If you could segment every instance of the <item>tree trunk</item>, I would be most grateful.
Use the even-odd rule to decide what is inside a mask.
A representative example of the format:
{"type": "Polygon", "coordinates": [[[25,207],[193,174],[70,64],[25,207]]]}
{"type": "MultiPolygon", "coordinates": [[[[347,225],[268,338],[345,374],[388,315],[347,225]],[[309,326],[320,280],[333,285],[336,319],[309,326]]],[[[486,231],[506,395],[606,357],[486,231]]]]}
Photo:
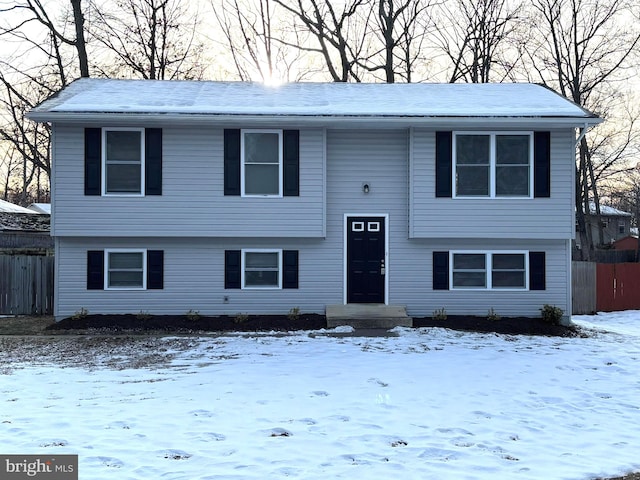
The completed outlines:
{"type": "Polygon", "coordinates": [[[74,23],[76,35],[75,45],[78,55],[80,74],[81,77],[89,77],[88,56],[87,57],[86,44],[84,34],[84,16],[81,7],[81,0],[70,0],[73,8],[74,23]]]}

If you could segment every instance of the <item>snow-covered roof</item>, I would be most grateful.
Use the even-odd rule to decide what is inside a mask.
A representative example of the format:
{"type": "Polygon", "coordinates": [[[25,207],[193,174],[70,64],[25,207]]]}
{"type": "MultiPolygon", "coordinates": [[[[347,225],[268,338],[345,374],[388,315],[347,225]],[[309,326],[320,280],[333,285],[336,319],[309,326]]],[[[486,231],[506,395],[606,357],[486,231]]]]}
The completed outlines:
{"type": "Polygon", "coordinates": [[[160,114],[171,116],[204,115],[240,116],[367,117],[440,118],[550,118],[570,120],[575,125],[600,123],[601,119],[547,88],[534,84],[503,83],[499,84],[426,84],[292,83],[276,86],[245,82],[170,81],[97,79],[84,78],[75,81],[56,95],[37,106],[29,113],[29,117],[38,121],[52,121],[87,117],[91,114],[117,114],[121,115],[160,114]]]}
{"type": "Polygon", "coordinates": [[[31,211],[28,213],[0,212],[0,232],[41,232],[48,233],[50,230],[50,216],[46,215],[38,215],[31,211]]]}
{"type": "MultiPolygon", "coordinates": [[[[600,205],[600,212],[602,216],[620,216],[631,217],[632,215],[631,213],[619,210],[613,207],[604,205],[600,205]]],[[[590,214],[595,216],[596,210],[595,203],[590,201],[590,214]]]]}
{"type": "Polygon", "coordinates": [[[44,214],[51,214],[51,204],[49,203],[33,203],[28,206],[28,210],[29,209],[37,213],[44,214]]]}
{"type": "Polygon", "coordinates": [[[0,199],[0,212],[5,213],[21,213],[34,214],[36,213],[32,210],[0,199]]]}

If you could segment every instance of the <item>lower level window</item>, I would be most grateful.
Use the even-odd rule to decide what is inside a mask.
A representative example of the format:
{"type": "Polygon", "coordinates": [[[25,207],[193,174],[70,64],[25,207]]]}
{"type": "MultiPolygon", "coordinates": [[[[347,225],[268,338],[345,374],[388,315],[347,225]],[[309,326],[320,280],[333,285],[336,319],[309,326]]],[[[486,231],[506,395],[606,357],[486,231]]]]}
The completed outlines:
{"type": "Polygon", "coordinates": [[[243,288],[281,288],[281,251],[277,250],[273,251],[259,250],[261,251],[243,250],[243,288]]]}
{"type": "Polygon", "coordinates": [[[451,289],[528,289],[528,256],[526,252],[451,252],[451,289]]]}
{"type": "Polygon", "coordinates": [[[121,251],[107,250],[106,253],[105,283],[107,288],[120,289],[146,289],[146,277],[145,273],[146,267],[146,253],[144,250],[136,251],[121,251]]]}

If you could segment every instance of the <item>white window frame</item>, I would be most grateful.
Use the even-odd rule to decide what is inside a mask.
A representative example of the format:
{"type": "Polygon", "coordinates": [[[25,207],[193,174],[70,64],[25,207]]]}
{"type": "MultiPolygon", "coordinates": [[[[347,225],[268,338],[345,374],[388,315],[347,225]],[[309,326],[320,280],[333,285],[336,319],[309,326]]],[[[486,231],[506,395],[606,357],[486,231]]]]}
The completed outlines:
{"type": "Polygon", "coordinates": [[[283,267],[283,249],[241,249],[241,283],[242,289],[251,290],[277,290],[282,289],[283,267]],[[277,286],[247,286],[245,282],[245,259],[247,253],[278,253],[278,282],[277,286]]]}
{"type": "Polygon", "coordinates": [[[121,291],[134,290],[147,290],[147,249],[104,249],[104,282],[105,290],[117,290],[121,291]],[[142,263],[143,267],[142,276],[142,287],[126,287],[110,286],[109,283],[110,261],[110,253],[137,253],[142,254],[142,263]]]}
{"type": "Polygon", "coordinates": [[[102,196],[116,196],[139,197],[145,196],[145,160],[146,156],[145,147],[145,128],[119,127],[103,127],[101,137],[101,168],[102,172],[101,176],[102,188],[102,196]],[[107,131],[119,131],[140,132],[140,156],[140,192],[107,192],[107,131]]]}
{"type": "Polygon", "coordinates": [[[534,136],[532,131],[454,131],[452,142],[452,186],[453,198],[464,199],[530,199],[534,198],[534,136]],[[513,136],[520,135],[529,137],[529,195],[496,195],[496,171],[497,167],[496,158],[496,137],[502,135],[513,136]],[[490,137],[489,170],[489,190],[488,195],[473,196],[469,195],[457,195],[457,135],[481,135],[490,137]]]}
{"type": "MultiPolygon", "coordinates": [[[[274,198],[283,198],[283,162],[283,129],[241,129],[241,157],[240,161],[241,173],[241,197],[274,198]],[[279,151],[278,156],[278,194],[247,194],[245,191],[245,134],[260,133],[277,134],[278,136],[279,151]]],[[[270,166],[274,164],[266,164],[270,166]]]]}
{"type": "Polygon", "coordinates": [[[529,280],[530,274],[529,255],[529,251],[521,250],[453,250],[449,252],[449,289],[460,291],[494,291],[499,292],[520,291],[527,291],[530,289],[529,280]],[[493,263],[493,254],[520,254],[524,256],[524,260],[525,270],[524,275],[525,283],[525,287],[493,287],[492,283],[493,263]],[[453,282],[454,262],[454,254],[481,254],[485,255],[485,287],[456,287],[453,282]]]}

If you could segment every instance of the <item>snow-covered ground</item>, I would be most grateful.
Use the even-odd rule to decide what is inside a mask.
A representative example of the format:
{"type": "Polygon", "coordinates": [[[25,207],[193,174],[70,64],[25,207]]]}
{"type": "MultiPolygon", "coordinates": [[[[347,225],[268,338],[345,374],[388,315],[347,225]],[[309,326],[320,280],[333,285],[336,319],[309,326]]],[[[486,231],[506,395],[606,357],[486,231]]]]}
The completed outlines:
{"type": "Polygon", "coordinates": [[[247,334],[216,337],[133,338],[59,337],[48,340],[0,339],[0,454],[79,454],[81,479],[261,479],[284,478],[315,479],[589,479],[640,470],[640,311],[574,317],[575,322],[593,330],[589,338],[554,338],[465,333],[439,329],[398,329],[395,337],[340,337],[321,332],[284,335],[247,334]]]}

